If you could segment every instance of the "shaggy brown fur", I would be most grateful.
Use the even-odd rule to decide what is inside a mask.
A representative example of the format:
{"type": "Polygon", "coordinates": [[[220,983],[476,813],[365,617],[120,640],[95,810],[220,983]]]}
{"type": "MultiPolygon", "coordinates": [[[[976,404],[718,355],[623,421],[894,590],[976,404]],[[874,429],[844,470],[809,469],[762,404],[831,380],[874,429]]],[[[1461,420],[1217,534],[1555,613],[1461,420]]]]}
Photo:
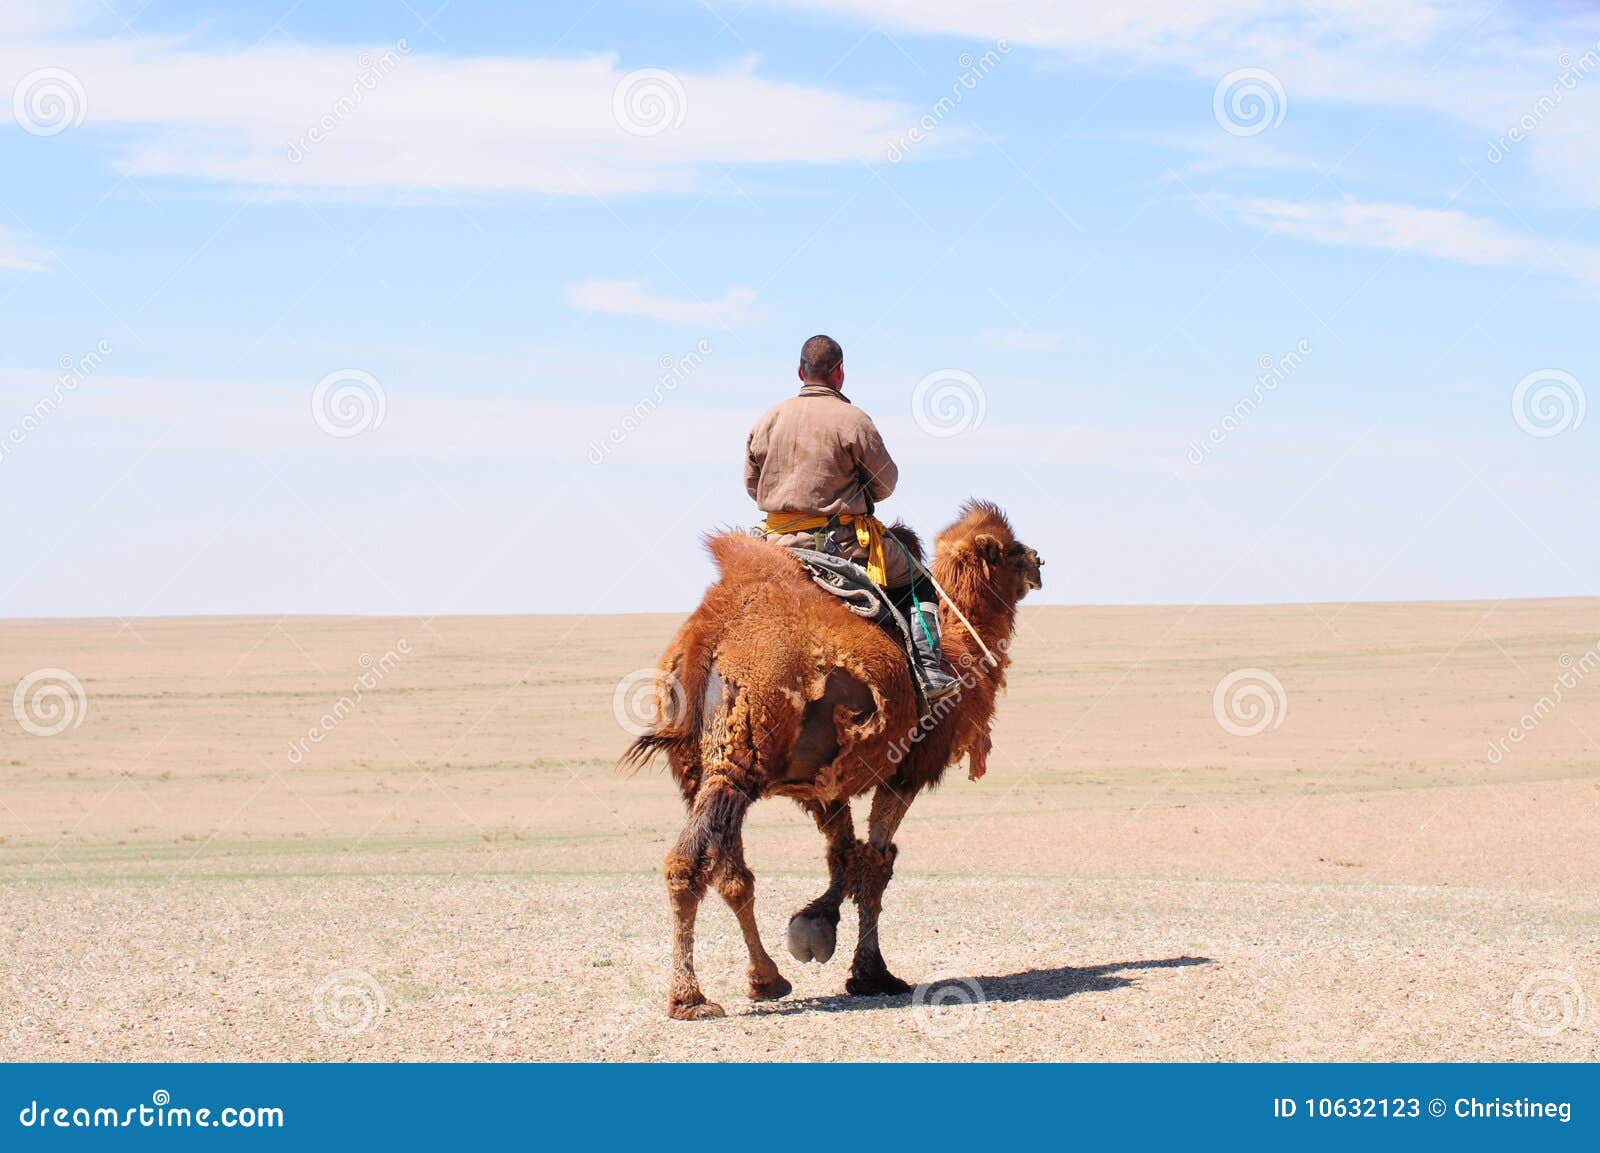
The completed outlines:
{"type": "MultiPolygon", "coordinates": [[[[722,1008],[705,1000],[693,970],[693,934],[697,908],[709,883],[734,909],[750,953],[750,997],[757,1000],[781,997],[791,989],[760,942],[754,915],[754,878],[744,861],[740,828],[749,805],[763,796],[790,796],[814,818],[828,843],[829,889],[791,918],[787,944],[797,959],[825,961],[832,955],[842,899],[856,900],[861,927],[847,988],[853,995],[904,992],[910,988],[888,971],[878,950],[877,919],[896,856],[893,835],[916,793],[939,784],[948,766],[965,755],[973,780],[984,775],[996,695],[1003,689],[1017,603],[1041,583],[1039,555],[1018,541],[998,506],[973,500],[938,538],[932,571],[998,659],[993,667],[947,606],[939,610],[947,661],[962,683],[960,695],[935,706],[935,717],[920,724],[905,654],[897,642],[816,587],[794,556],[757,538],[729,532],[707,542],[722,574],[675,636],[662,659],[658,696],[662,719],[657,729],[633,742],[621,762],[636,769],[657,752],[665,753],[689,811],[687,826],[664,862],[674,920],[674,958],[668,1013],[679,1020],[721,1016],[722,1008]],[[872,791],[867,840],[856,840],[848,801],[872,791]]],[[[914,536],[898,525],[894,531],[921,555],[914,536]]]]}

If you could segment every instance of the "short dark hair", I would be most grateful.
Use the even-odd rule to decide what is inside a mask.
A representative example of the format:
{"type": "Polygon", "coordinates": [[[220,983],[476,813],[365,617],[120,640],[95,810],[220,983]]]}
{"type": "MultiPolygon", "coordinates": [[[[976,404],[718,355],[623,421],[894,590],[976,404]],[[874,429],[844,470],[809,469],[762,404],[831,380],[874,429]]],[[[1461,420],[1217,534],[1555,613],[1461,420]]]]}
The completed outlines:
{"type": "Polygon", "coordinates": [[[840,345],[827,335],[815,335],[804,343],[800,356],[800,370],[805,380],[813,382],[825,382],[843,361],[843,351],[840,345]]]}

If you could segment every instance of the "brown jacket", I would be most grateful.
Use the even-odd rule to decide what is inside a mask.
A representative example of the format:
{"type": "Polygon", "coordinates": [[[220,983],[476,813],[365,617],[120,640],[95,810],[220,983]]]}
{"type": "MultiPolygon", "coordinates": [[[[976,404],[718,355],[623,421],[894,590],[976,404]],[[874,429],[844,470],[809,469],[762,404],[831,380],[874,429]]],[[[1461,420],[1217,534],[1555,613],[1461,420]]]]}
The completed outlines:
{"type": "Polygon", "coordinates": [[[899,473],[870,417],[835,389],[823,384],[807,383],[797,395],[772,407],[758,420],[747,441],[745,479],[747,491],[763,512],[832,515],[869,512],[869,501],[880,502],[893,493],[899,473]]]}

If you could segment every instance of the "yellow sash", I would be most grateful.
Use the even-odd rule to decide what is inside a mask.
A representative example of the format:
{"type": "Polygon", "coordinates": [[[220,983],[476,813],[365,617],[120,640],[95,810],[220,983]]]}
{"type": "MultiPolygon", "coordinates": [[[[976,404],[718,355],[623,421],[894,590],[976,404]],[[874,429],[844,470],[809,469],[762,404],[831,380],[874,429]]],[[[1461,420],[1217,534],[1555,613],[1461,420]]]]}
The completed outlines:
{"type": "Polygon", "coordinates": [[[884,546],[884,525],[875,517],[868,514],[839,513],[834,517],[820,515],[804,516],[769,515],[761,527],[769,536],[814,530],[835,523],[854,526],[858,545],[867,549],[868,555],[866,570],[870,579],[881,587],[886,586],[886,570],[884,546]]]}

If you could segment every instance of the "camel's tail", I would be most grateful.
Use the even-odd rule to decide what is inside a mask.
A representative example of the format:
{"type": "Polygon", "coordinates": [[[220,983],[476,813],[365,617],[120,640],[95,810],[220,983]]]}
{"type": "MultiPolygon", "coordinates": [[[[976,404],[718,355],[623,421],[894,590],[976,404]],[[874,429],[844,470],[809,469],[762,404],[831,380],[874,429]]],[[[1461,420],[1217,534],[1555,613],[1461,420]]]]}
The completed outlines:
{"type": "Polygon", "coordinates": [[[618,770],[633,776],[659,754],[666,754],[676,776],[697,763],[701,736],[701,720],[711,665],[710,652],[692,636],[680,635],[663,664],[658,690],[658,721],[653,729],[636,737],[617,761],[618,770]]]}
{"type": "Polygon", "coordinates": [[[663,709],[663,718],[658,727],[635,738],[619,758],[616,769],[631,776],[641,770],[658,754],[666,754],[676,773],[679,764],[692,762],[698,749],[700,736],[698,722],[699,703],[696,699],[681,710],[663,709]]]}
{"type": "Polygon", "coordinates": [[[667,732],[649,732],[639,736],[629,745],[617,762],[617,769],[631,776],[635,774],[648,764],[651,759],[659,753],[665,753],[670,757],[675,750],[681,754],[697,742],[683,735],[667,732]]]}

